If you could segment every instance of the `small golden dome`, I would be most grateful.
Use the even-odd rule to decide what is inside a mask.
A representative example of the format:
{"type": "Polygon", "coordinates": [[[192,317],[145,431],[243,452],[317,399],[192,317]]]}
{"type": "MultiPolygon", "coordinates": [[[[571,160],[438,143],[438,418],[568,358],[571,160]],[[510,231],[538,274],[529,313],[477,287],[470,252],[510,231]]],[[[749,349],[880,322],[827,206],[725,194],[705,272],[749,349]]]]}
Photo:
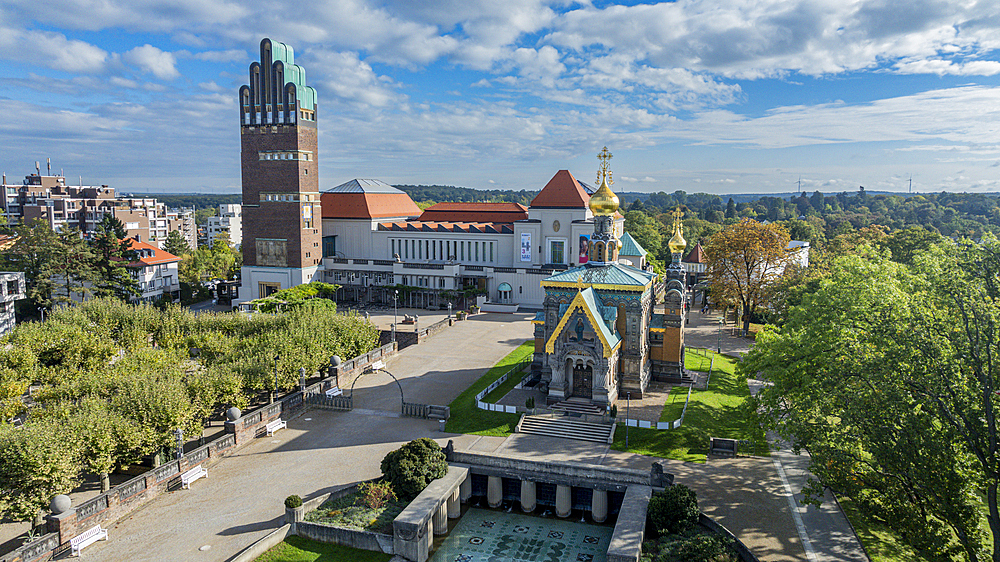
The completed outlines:
{"type": "Polygon", "coordinates": [[[675,227],[675,231],[672,237],[668,242],[668,246],[672,254],[682,253],[686,248],[687,243],[682,234],[682,227],[679,221],[675,227]]]}
{"type": "Polygon", "coordinates": [[[591,197],[589,203],[589,207],[595,216],[607,216],[612,215],[619,209],[619,198],[613,193],[608,185],[606,175],[602,180],[600,187],[591,197]]]}

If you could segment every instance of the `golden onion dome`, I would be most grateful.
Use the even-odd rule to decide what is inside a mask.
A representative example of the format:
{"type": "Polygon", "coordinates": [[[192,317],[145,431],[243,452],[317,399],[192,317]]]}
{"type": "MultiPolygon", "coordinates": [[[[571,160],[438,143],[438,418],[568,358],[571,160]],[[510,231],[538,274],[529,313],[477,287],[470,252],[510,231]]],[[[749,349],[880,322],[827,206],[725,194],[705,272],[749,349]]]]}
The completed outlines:
{"type": "Polygon", "coordinates": [[[619,198],[611,190],[607,182],[606,175],[602,180],[600,187],[591,197],[589,203],[589,207],[595,216],[607,216],[612,215],[619,209],[619,198]]]}
{"type": "Polygon", "coordinates": [[[679,222],[675,227],[675,231],[672,237],[668,242],[668,246],[672,254],[676,254],[681,253],[685,250],[687,243],[682,234],[682,227],[679,222]]]}

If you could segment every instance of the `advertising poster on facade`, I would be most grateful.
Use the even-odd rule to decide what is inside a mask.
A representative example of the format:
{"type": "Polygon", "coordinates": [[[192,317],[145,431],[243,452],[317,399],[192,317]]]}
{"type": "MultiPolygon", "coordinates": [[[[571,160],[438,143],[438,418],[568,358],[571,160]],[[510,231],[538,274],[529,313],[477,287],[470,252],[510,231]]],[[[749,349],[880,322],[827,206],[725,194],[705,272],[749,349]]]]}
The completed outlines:
{"type": "Polygon", "coordinates": [[[531,234],[528,232],[521,232],[521,262],[531,262],[531,234]]]}
{"type": "Polygon", "coordinates": [[[578,264],[584,264],[588,263],[589,259],[589,243],[590,239],[589,235],[580,235],[579,240],[579,251],[578,264]]]}

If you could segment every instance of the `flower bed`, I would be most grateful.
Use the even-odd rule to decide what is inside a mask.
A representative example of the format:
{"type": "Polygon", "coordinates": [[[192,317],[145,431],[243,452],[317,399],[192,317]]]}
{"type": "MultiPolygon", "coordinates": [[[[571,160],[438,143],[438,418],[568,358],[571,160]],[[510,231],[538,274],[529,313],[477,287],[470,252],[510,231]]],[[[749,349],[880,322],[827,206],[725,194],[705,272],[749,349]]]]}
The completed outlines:
{"type": "Polygon", "coordinates": [[[392,522],[406,506],[408,502],[396,500],[388,501],[381,507],[374,508],[366,506],[361,500],[362,495],[358,490],[344,496],[326,501],[318,508],[305,515],[305,521],[353,529],[385,533],[392,535],[392,522]]]}

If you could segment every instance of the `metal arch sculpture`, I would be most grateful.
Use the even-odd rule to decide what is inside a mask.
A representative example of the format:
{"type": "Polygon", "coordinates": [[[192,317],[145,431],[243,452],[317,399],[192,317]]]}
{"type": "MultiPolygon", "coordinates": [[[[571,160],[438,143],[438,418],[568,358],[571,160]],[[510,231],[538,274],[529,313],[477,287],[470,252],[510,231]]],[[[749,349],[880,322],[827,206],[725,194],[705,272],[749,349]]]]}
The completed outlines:
{"type": "Polygon", "coordinates": [[[401,384],[394,375],[383,367],[364,371],[354,379],[350,388],[350,397],[353,404],[353,395],[354,387],[359,379],[368,374],[373,374],[380,371],[389,375],[396,383],[400,392],[401,400],[401,414],[403,412],[405,401],[401,384]]]}

